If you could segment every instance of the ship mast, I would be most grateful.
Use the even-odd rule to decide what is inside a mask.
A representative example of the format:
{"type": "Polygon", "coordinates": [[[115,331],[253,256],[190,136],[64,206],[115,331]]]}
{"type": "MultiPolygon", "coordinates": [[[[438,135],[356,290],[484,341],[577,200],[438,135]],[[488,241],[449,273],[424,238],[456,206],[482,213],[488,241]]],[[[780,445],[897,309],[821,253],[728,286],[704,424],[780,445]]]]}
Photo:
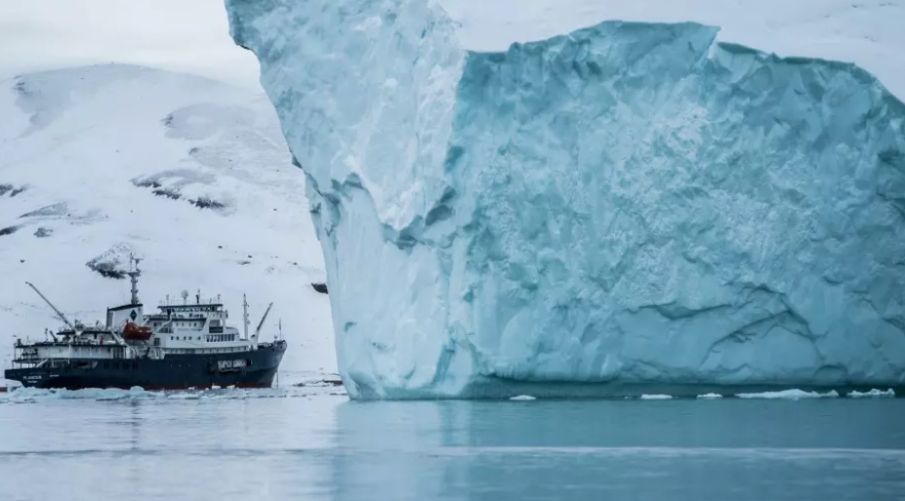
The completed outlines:
{"type": "Polygon", "coordinates": [[[243,316],[244,336],[245,340],[248,340],[248,329],[249,325],[248,312],[248,306],[247,299],[245,294],[243,294],[243,316]]]}
{"type": "Polygon", "coordinates": [[[130,276],[131,284],[131,305],[139,305],[137,283],[138,285],[138,277],[140,276],[141,272],[139,268],[140,259],[134,257],[130,255],[130,268],[133,262],[135,267],[130,271],[126,273],[130,276]]]}

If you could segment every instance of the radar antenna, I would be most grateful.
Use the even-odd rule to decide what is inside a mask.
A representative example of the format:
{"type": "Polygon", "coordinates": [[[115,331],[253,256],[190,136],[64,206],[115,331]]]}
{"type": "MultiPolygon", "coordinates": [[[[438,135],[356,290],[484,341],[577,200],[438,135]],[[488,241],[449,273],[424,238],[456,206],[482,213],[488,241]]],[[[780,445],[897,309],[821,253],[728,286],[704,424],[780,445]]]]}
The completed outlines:
{"type": "Polygon", "coordinates": [[[184,291],[181,291],[180,295],[183,300],[183,304],[187,304],[187,299],[189,295],[188,291],[186,290],[182,290],[184,291]]]}

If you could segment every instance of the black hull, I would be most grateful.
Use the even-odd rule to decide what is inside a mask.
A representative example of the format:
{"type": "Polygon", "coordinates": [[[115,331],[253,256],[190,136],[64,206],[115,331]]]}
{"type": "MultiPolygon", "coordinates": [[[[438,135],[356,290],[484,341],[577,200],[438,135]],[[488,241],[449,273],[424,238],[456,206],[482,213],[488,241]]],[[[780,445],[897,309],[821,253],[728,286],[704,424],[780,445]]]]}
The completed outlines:
{"type": "Polygon", "coordinates": [[[134,387],[141,387],[147,390],[176,390],[194,388],[226,387],[233,386],[241,388],[267,388],[271,386],[286,348],[284,340],[274,343],[260,344],[257,350],[248,352],[203,354],[169,354],[163,360],[143,359],[100,360],[94,368],[79,368],[79,362],[74,360],[66,367],[9,369],[4,372],[4,378],[21,382],[26,387],[75,390],[90,388],[107,388],[128,389],[134,387]],[[223,367],[223,363],[241,361],[242,367],[223,367]]]}

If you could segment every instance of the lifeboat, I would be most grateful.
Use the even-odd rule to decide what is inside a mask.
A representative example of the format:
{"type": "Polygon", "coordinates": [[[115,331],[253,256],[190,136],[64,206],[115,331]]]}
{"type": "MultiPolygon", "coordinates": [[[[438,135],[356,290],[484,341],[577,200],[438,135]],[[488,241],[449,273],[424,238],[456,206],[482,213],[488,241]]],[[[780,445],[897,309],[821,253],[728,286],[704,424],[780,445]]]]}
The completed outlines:
{"type": "Polygon", "coordinates": [[[146,341],[150,339],[152,335],[152,331],[150,327],[143,326],[139,326],[132,322],[127,322],[123,329],[122,335],[125,340],[146,341]]]}

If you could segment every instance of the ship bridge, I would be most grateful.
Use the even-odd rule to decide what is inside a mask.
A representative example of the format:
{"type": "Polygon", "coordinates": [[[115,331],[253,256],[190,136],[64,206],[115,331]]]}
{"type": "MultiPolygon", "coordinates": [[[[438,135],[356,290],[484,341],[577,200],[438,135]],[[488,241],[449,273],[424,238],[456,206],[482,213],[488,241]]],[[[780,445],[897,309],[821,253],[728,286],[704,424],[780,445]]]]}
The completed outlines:
{"type": "Polygon", "coordinates": [[[193,304],[171,305],[160,305],[158,307],[162,314],[169,315],[182,315],[194,313],[197,314],[208,314],[220,312],[224,312],[222,303],[211,303],[207,304],[193,304]]]}
{"type": "MultiPolygon", "coordinates": [[[[205,304],[198,303],[194,304],[187,304],[175,305],[165,304],[159,306],[159,313],[148,316],[149,324],[153,327],[161,326],[164,322],[177,321],[197,321],[202,322],[209,319],[214,320],[226,320],[228,317],[228,312],[223,309],[223,304],[219,303],[213,303],[205,304]]],[[[212,326],[220,326],[222,322],[214,321],[212,326]]]]}

